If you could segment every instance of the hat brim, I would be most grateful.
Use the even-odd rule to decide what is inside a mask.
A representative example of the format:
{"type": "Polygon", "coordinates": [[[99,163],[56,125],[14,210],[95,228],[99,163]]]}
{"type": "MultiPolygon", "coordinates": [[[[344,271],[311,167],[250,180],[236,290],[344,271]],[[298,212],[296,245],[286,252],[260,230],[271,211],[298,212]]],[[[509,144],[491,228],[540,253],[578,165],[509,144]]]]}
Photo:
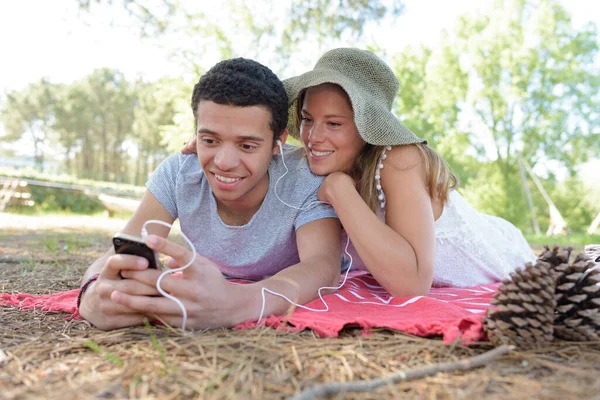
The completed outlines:
{"type": "MultiPolygon", "coordinates": [[[[290,109],[290,115],[295,115],[295,106],[296,100],[302,91],[308,88],[327,83],[335,84],[341,87],[348,96],[353,110],[355,123],[360,134],[364,141],[373,145],[400,145],[427,142],[417,136],[409,129],[389,110],[385,106],[383,101],[369,102],[365,99],[373,98],[374,94],[365,90],[350,79],[335,70],[321,68],[317,70],[312,70],[298,76],[286,79],[283,82],[288,97],[290,109]],[[370,126],[378,127],[377,132],[366,128],[370,126]]],[[[291,129],[292,136],[299,138],[299,129],[291,129]]]]}

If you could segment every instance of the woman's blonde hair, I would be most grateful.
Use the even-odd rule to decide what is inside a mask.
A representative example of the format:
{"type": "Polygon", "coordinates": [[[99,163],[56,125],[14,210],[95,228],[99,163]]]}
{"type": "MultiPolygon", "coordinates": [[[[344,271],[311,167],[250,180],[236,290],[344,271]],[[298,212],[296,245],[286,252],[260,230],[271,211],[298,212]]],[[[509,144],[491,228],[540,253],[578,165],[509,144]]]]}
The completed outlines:
{"type": "MultiPolygon", "coordinates": [[[[458,179],[451,171],[446,162],[430,147],[424,143],[405,145],[403,146],[414,146],[418,149],[425,166],[426,178],[425,176],[427,190],[431,199],[437,198],[441,200],[443,205],[447,202],[450,190],[455,189],[458,185],[458,179]]],[[[374,213],[380,206],[375,177],[378,165],[385,147],[367,144],[356,159],[351,174],[358,183],[357,188],[358,192],[374,213]]]]}
{"type": "MultiPolygon", "coordinates": [[[[367,143],[357,157],[349,174],[357,183],[357,189],[362,198],[374,213],[380,206],[375,178],[377,167],[386,146],[378,146],[367,143]]],[[[450,190],[455,189],[458,185],[458,179],[451,171],[446,162],[430,147],[425,143],[403,145],[406,146],[416,146],[419,151],[425,165],[426,179],[426,186],[431,199],[439,198],[443,205],[447,202],[450,190]]],[[[292,135],[301,139],[301,131],[300,133],[302,104],[305,94],[304,89],[292,104],[289,127],[292,135]]]]}

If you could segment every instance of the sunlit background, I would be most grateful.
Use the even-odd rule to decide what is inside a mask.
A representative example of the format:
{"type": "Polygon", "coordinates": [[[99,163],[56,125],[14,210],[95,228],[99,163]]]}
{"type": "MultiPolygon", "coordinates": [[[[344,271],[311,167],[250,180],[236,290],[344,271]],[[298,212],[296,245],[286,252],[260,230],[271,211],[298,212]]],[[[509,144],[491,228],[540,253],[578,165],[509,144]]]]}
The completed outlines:
{"type": "Polygon", "coordinates": [[[461,192],[480,211],[505,217],[529,233],[544,231],[562,217],[569,232],[594,232],[593,222],[600,211],[600,70],[598,30],[600,3],[591,1],[385,0],[226,1],[184,0],[25,0],[0,3],[0,175],[33,177],[52,181],[79,182],[83,179],[142,186],[150,172],[192,134],[193,122],[189,103],[192,87],[202,73],[219,60],[239,56],[253,58],[269,66],[282,78],[308,71],[323,52],[335,47],[350,46],[371,49],[387,61],[401,81],[394,111],[417,134],[424,137],[449,163],[461,179],[461,192]]]}

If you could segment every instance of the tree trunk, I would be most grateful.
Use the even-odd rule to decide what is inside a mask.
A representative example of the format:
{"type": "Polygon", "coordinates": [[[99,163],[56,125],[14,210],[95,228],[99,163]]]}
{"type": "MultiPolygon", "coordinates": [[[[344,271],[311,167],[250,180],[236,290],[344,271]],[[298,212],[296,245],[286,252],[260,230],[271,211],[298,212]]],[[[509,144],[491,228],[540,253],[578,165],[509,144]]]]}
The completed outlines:
{"type": "Polygon", "coordinates": [[[537,217],[537,216],[533,202],[529,184],[528,180],[527,180],[524,168],[519,157],[518,164],[520,173],[523,187],[531,214],[533,228],[536,235],[540,235],[541,231],[537,217]]]}
{"type": "Polygon", "coordinates": [[[134,184],[136,185],[140,185],[141,183],[141,176],[142,161],[143,157],[141,146],[138,146],[138,151],[137,158],[135,162],[136,163],[134,179],[134,184]]]}
{"type": "Polygon", "coordinates": [[[102,180],[107,181],[108,179],[108,160],[107,156],[108,150],[108,146],[107,129],[106,112],[104,112],[103,117],[101,134],[102,150],[102,180]]]}

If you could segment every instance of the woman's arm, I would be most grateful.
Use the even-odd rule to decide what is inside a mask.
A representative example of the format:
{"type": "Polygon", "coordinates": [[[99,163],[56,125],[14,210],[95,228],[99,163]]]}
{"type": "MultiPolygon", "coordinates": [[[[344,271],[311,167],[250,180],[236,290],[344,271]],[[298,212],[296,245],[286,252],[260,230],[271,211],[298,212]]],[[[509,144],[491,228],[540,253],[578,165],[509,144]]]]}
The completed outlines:
{"type": "Polygon", "coordinates": [[[431,200],[425,185],[425,171],[423,162],[419,152],[414,146],[399,146],[390,151],[381,171],[381,183],[386,196],[386,223],[381,222],[359,195],[350,177],[341,173],[334,173],[327,177],[320,192],[320,198],[332,204],[355,248],[369,271],[390,294],[397,296],[424,295],[428,293],[432,283],[435,252],[435,240],[434,217],[431,200]]]}

